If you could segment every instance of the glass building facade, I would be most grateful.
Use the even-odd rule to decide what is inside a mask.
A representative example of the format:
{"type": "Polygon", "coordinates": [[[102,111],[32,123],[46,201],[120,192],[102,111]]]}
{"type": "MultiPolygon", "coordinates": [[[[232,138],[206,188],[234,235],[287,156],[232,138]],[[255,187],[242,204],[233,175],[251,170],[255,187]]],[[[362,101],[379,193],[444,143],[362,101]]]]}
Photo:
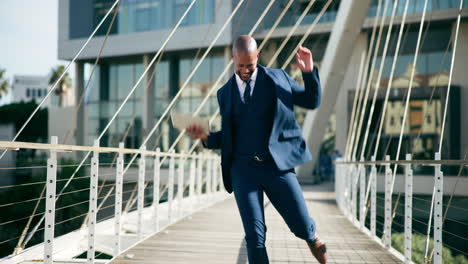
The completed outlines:
{"type": "MultiPolygon", "coordinates": [[[[87,126],[89,143],[96,139],[106,126],[127,96],[130,90],[136,83],[138,79],[143,72],[143,64],[141,63],[111,63],[101,64],[95,73],[86,98],[88,118],[87,126]]],[[[127,147],[138,148],[141,142],[142,109],[141,104],[141,98],[143,90],[142,84],[140,84],[124,106],[121,111],[102,138],[101,143],[102,146],[118,146],[119,142],[124,141],[127,147]]]]}
{"type": "MultiPolygon", "coordinates": [[[[93,78],[90,92],[87,96],[87,111],[89,120],[87,129],[88,145],[102,131],[144,70],[142,53],[125,56],[117,56],[105,63],[101,63],[98,71],[93,78]]],[[[171,28],[190,3],[190,0],[122,0],[112,34],[125,34],[161,30],[171,28]]],[[[153,80],[152,115],[148,130],[155,124],[184,83],[199,60],[201,52],[195,48],[172,51],[158,62],[153,80]]],[[[446,85],[447,80],[446,76],[450,63],[450,49],[446,52],[451,36],[452,19],[448,22],[438,21],[431,23],[420,52],[416,68],[415,89],[446,85]]],[[[431,103],[425,98],[420,98],[411,103],[413,111],[410,115],[401,154],[410,149],[416,148],[422,157],[434,151],[439,133],[440,114],[443,98],[442,94],[431,103]],[[420,117],[416,112],[424,108],[424,112],[430,111],[429,117],[420,117]],[[417,134],[421,134],[422,142],[414,142],[417,134]]],[[[173,109],[185,113],[194,113],[223,70],[226,63],[226,50],[224,46],[213,49],[186,86],[173,109]]],[[[143,128],[143,84],[141,84],[111,126],[101,142],[102,145],[115,146],[124,138],[127,147],[138,148],[147,132],[143,128]]],[[[392,89],[397,90],[408,86],[408,75],[411,68],[417,39],[419,23],[405,25],[409,30],[405,33],[397,63],[392,89]]],[[[234,4],[232,1],[198,0],[181,26],[192,26],[215,23],[216,4],[234,4]]],[[[394,97],[390,103],[386,113],[383,144],[396,133],[401,116],[404,99],[394,97]]],[[[169,149],[179,132],[172,127],[170,120],[166,118],[155,133],[153,145],[161,147],[163,151],[169,149]]],[[[325,53],[330,32],[310,36],[304,45],[312,50],[315,62],[319,67],[325,53]]],[[[386,87],[395,53],[396,39],[398,34],[399,24],[394,25],[380,87],[386,87]]],[[[293,26],[310,1],[296,1],[279,26],[285,27],[293,26]]],[[[92,0],[93,26],[97,25],[115,0],[92,0]]],[[[460,0],[429,0],[427,12],[458,7],[460,0]]],[[[280,68],[302,36],[293,36],[272,66],[280,68]]],[[[303,25],[311,24],[328,1],[317,0],[302,22],[303,25]]],[[[341,1],[333,1],[321,19],[320,23],[334,22],[341,1]]],[[[198,114],[203,117],[207,117],[216,112],[218,108],[215,92],[198,114]]],[[[277,44],[272,46],[273,51],[282,41],[281,37],[269,41],[259,63],[266,65],[269,61],[270,44],[277,44]]],[[[410,1],[408,11],[411,15],[423,12],[424,0],[410,1]]],[[[301,83],[302,79],[300,71],[293,60],[287,69],[292,77],[301,83]]],[[[296,106],[296,117],[300,126],[304,121],[307,111],[296,106]]],[[[177,147],[177,151],[189,149],[191,140],[185,136],[177,147]]],[[[337,125],[333,114],[328,131],[329,138],[333,138],[337,125]]],[[[375,17],[378,0],[372,0],[367,17],[375,17]]],[[[382,43],[374,71],[370,73],[376,77],[381,58],[382,43]]],[[[404,7],[405,0],[400,0],[396,13],[402,15],[404,7]]],[[[224,83],[234,71],[230,70],[215,89],[224,83]]],[[[235,33],[242,21],[232,24],[231,30],[235,33]]],[[[108,28],[105,24],[98,33],[105,34],[108,28]]],[[[263,29],[271,26],[269,21],[262,24],[263,29]]],[[[212,129],[220,126],[219,118],[212,129]]],[[[391,5],[386,14],[391,16],[391,5]]],[[[365,29],[370,39],[370,28],[365,29]]],[[[464,6],[468,6],[468,0],[464,0],[464,6]]],[[[111,23],[109,17],[105,23],[111,23]]],[[[377,108],[382,107],[378,101],[377,108]]]]}
{"type": "MultiPolygon", "coordinates": [[[[427,5],[426,12],[430,12],[433,11],[447,9],[456,8],[458,9],[460,4],[460,0],[428,0],[427,5]]],[[[408,8],[407,13],[410,14],[414,14],[423,13],[425,0],[410,0],[408,4],[408,8]]],[[[372,0],[371,6],[369,8],[368,16],[372,17],[376,16],[377,9],[379,0],[372,0]]],[[[404,13],[404,9],[406,0],[399,0],[396,12],[396,15],[401,15],[404,13]]],[[[390,16],[392,12],[393,4],[394,0],[389,3],[386,16],[390,16]]],[[[463,6],[466,7],[468,6],[468,0],[463,0],[463,6]]],[[[385,0],[382,0],[382,10],[384,6],[385,0]]]]}
{"type": "MultiPolygon", "coordinates": [[[[187,84],[178,101],[175,107],[175,111],[186,113],[193,113],[198,110],[198,116],[205,118],[209,118],[217,111],[218,107],[216,92],[221,85],[229,78],[232,72],[228,72],[221,80],[218,84],[216,81],[220,76],[226,65],[225,58],[223,53],[213,53],[202,62],[196,73],[187,84]],[[211,89],[215,91],[210,95],[208,100],[202,108],[200,105],[211,89]]],[[[199,62],[199,58],[194,58],[190,56],[182,57],[179,62],[180,68],[179,83],[179,87],[183,86],[193,69],[199,62]]],[[[178,150],[189,150],[193,142],[188,136],[184,136],[178,146],[178,150]]],[[[212,124],[212,129],[216,130],[220,130],[220,120],[218,116],[212,124]]]]}
{"type": "MultiPolygon", "coordinates": [[[[173,26],[178,20],[186,9],[190,5],[191,1],[181,0],[175,0],[171,1],[163,0],[122,0],[115,24],[112,29],[111,34],[121,34],[167,29],[173,26]]],[[[186,17],[182,22],[181,26],[187,26],[214,23],[215,0],[198,0],[188,13],[186,17]]],[[[97,26],[113,4],[115,0],[94,0],[93,7],[93,29],[97,26]]],[[[108,24],[100,28],[97,35],[105,35],[111,19],[108,19],[104,22],[108,24]]]]}
{"type": "MultiPolygon", "coordinates": [[[[445,95],[438,93],[431,99],[431,90],[448,86],[448,72],[450,71],[451,51],[448,47],[452,31],[447,30],[451,24],[429,25],[428,33],[423,40],[417,60],[412,86],[414,90],[409,105],[404,131],[401,153],[414,153],[414,158],[423,159],[430,159],[437,150],[440,137],[442,115],[442,103],[445,95]]],[[[405,25],[409,31],[405,34],[397,61],[391,88],[395,90],[386,110],[380,155],[384,156],[387,144],[390,149],[390,153],[396,153],[397,141],[392,142],[391,138],[399,136],[404,113],[405,101],[404,94],[408,89],[414,61],[419,24],[405,25]]],[[[392,64],[394,59],[398,27],[394,27],[389,52],[386,57],[379,89],[385,91],[388,85],[392,64]]],[[[378,74],[378,69],[382,59],[380,53],[375,68],[372,74],[375,79],[378,74]]],[[[377,109],[381,109],[384,98],[380,98],[377,109]]],[[[445,153],[452,156],[454,153],[445,153]]]]}
{"type": "MultiPolygon", "coordinates": [[[[454,8],[459,8],[460,0],[428,0],[427,8],[426,12],[454,8]]],[[[312,24],[322,9],[326,4],[327,0],[317,0],[316,2],[305,17],[301,23],[301,25],[305,25],[312,24]]],[[[319,21],[319,23],[326,23],[335,21],[339,6],[341,1],[333,1],[328,8],[319,21]]],[[[407,14],[417,14],[423,12],[425,0],[409,0],[407,14]]],[[[294,24],[300,16],[303,11],[307,6],[309,1],[300,1],[300,7],[294,11],[295,20],[289,22],[282,26],[290,26],[294,24]]],[[[379,0],[371,0],[371,4],[368,10],[368,17],[375,17],[376,15],[379,0]]],[[[396,12],[396,16],[404,14],[405,0],[399,0],[396,12]]],[[[389,3],[386,14],[387,16],[391,16],[394,0],[389,3]]],[[[463,0],[463,7],[468,7],[468,0],[463,0]]],[[[382,8],[380,12],[382,12],[386,0],[382,0],[382,8]]]]}
{"type": "MultiPolygon", "coordinates": [[[[176,22],[190,4],[190,0],[122,0],[115,24],[111,30],[110,34],[123,34],[158,30],[171,28],[176,22]]],[[[187,26],[209,24],[213,24],[215,20],[216,5],[223,5],[231,1],[225,0],[221,1],[209,0],[197,0],[185,19],[182,22],[181,26],[187,26]]],[[[304,0],[300,0],[293,4],[288,14],[280,23],[280,27],[288,27],[294,25],[301,15],[303,11],[308,5],[310,1],[304,0]]],[[[114,2],[114,0],[93,0],[92,7],[93,29],[97,26],[114,2]]],[[[427,12],[447,9],[458,8],[461,0],[428,0],[427,12]]],[[[312,23],[326,4],[328,0],[317,0],[302,21],[300,25],[308,25],[312,23]]],[[[319,21],[319,23],[327,23],[335,21],[341,0],[337,0],[332,2],[319,21]]],[[[408,7],[408,14],[415,14],[422,13],[425,0],[410,0],[408,7]]],[[[368,11],[368,17],[375,17],[379,0],[372,0],[371,5],[368,11]]],[[[98,35],[105,35],[109,26],[111,19],[107,19],[102,27],[98,30],[98,35]]],[[[404,11],[405,0],[399,0],[396,15],[402,15],[404,11]]],[[[274,20],[270,20],[262,24],[262,28],[266,29],[273,25],[274,20]]],[[[393,0],[387,9],[387,16],[391,16],[393,0]]],[[[72,32],[71,37],[76,39],[85,35],[77,35],[72,32]]],[[[468,7],[468,0],[463,0],[463,7],[468,7]]],[[[385,4],[385,0],[381,1],[385,4]]]]}
{"type": "MultiPolygon", "coordinates": [[[[98,70],[94,74],[86,98],[86,106],[88,118],[87,127],[88,144],[98,137],[140,77],[144,70],[141,56],[139,61],[135,58],[133,62],[123,61],[115,61],[108,63],[101,63],[98,70]]],[[[157,64],[150,89],[154,90],[152,121],[149,125],[149,130],[159,120],[173,98],[178,92],[199,60],[188,56],[170,60],[162,60],[157,64]],[[178,86],[171,85],[171,77],[178,76],[178,86]]],[[[119,142],[124,141],[127,148],[139,148],[146,135],[149,131],[144,131],[142,127],[144,106],[142,98],[145,82],[142,81],[104,135],[101,141],[101,146],[117,146],[119,142]]],[[[173,109],[178,112],[189,113],[195,112],[210,89],[214,86],[216,81],[225,67],[224,54],[215,52],[205,59],[186,86],[179,99],[173,109]]],[[[159,147],[164,151],[170,147],[179,132],[172,127],[167,116],[155,132],[152,142],[155,146],[147,146],[151,148],[159,147]]],[[[218,108],[216,96],[216,91],[219,87],[229,76],[225,76],[215,88],[215,92],[211,94],[205,106],[201,108],[199,115],[206,118],[210,117],[218,108]]],[[[191,147],[189,138],[185,136],[177,146],[177,150],[187,150],[191,147]]],[[[213,130],[220,127],[219,117],[213,124],[213,130]]],[[[146,75],[151,76],[153,71],[149,71],[146,75]]]]}

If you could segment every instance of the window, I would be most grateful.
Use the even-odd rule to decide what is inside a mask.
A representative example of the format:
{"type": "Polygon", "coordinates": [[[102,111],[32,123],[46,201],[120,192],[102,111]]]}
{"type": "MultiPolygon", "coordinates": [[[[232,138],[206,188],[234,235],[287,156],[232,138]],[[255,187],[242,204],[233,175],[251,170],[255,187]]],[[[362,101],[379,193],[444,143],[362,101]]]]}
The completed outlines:
{"type": "MultiPolygon", "coordinates": [[[[326,0],[317,0],[312,6],[304,18],[301,23],[302,25],[307,24],[312,24],[324,7],[326,6],[327,2],[326,0]]],[[[339,0],[338,1],[334,0],[329,6],[319,21],[319,23],[330,22],[335,20],[339,6],[341,1],[339,0]]],[[[296,15],[296,19],[291,23],[295,23],[297,19],[299,19],[302,13],[307,7],[310,3],[310,1],[300,1],[300,4],[298,12],[296,15]]]]}
{"type": "Polygon", "coordinates": [[[26,96],[28,99],[31,95],[31,89],[29,88],[27,88],[26,92],[26,96]]]}
{"type": "Polygon", "coordinates": [[[36,96],[36,89],[31,89],[32,91],[32,97],[35,98],[36,96]]]}
{"type": "Polygon", "coordinates": [[[160,99],[165,99],[169,98],[169,63],[166,61],[161,61],[159,64],[153,80],[155,87],[154,86],[155,94],[155,98],[160,99]]]}
{"type": "MultiPolygon", "coordinates": [[[[183,14],[188,7],[190,3],[184,0],[178,0],[174,1],[173,13],[172,18],[173,16],[173,23],[176,23],[181,15],[183,14]]],[[[191,9],[181,23],[182,26],[191,25],[189,24],[194,24],[194,14],[193,9],[191,9]]]]}
{"type": "MultiPolygon", "coordinates": [[[[92,125],[88,129],[88,137],[92,139],[97,137],[107,124],[110,119],[115,113],[134,85],[143,71],[143,67],[141,63],[110,63],[99,65],[99,73],[93,81],[95,86],[90,93],[90,97],[87,105],[89,121],[92,125]]],[[[140,101],[143,85],[139,85],[111,125],[108,131],[102,139],[100,143],[104,146],[117,146],[128,130],[128,134],[126,138],[127,147],[138,148],[141,141],[141,125],[142,105],[140,101]]]]}
{"type": "MultiPolygon", "coordinates": [[[[121,34],[146,31],[164,29],[172,27],[179,19],[183,13],[188,7],[191,1],[187,0],[122,0],[115,24],[112,28],[110,34],[121,34]]],[[[215,0],[197,0],[181,24],[182,26],[187,25],[207,24],[214,23],[215,0]]],[[[100,22],[114,2],[114,0],[94,0],[93,5],[93,27],[95,28],[100,22]]],[[[100,28],[97,33],[99,35],[105,35],[112,19],[108,18],[100,28]]]]}
{"type": "MultiPolygon", "coordinates": [[[[176,108],[181,111],[186,112],[191,112],[197,109],[202,100],[213,86],[224,68],[224,56],[208,56],[200,66],[182,93],[182,99],[177,103],[176,108]]],[[[193,58],[185,58],[180,60],[180,77],[179,86],[182,86],[188,76],[192,71],[194,66],[198,63],[198,60],[193,62],[193,58]]],[[[212,93],[211,97],[214,100],[209,100],[201,110],[201,115],[205,115],[215,111],[217,108],[216,93],[212,93]]]]}

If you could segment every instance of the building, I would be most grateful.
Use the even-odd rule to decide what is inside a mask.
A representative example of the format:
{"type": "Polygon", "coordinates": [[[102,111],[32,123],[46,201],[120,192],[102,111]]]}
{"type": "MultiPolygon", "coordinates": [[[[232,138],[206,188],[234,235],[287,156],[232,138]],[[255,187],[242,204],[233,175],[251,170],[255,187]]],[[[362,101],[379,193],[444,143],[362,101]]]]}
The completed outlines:
{"type": "MultiPolygon", "coordinates": [[[[85,111],[80,112],[78,123],[77,143],[90,145],[103,129],[151,60],[190,1],[138,0],[123,0],[118,14],[95,74],[91,80],[91,89],[88,93],[85,111]]],[[[168,45],[158,65],[154,80],[148,75],[113,123],[101,141],[102,146],[116,146],[125,138],[126,147],[139,147],[144,137],[161,115],[172,98],[177,92],[203,52],[208,46],[237,4],[238,0],[198,0],[168,45]]],[[[414,97],[411,101],[411,111],[401,153],[414,151],[417,158],[422,158],[435,152],[440,133],[441,112],[445,105],[447,78],[450,67],[452,44],[451,40],[458,11],[459,0],[429,0],[425,19],[427,32],[416,67],[417,74],[414,83],[414,97]],[[434,102],[428,103],[434,86],[435,93],[434,102]],[[428,117],[423,117],[422,112],[428,112],[428,117]]],[[[245,34],[250,30],[269,1],[246,1],[225,30],[183,93],[175,108],[180,111],[193,112],[215,81],[230,58],[230,44],[240,34],[245,34]]],[[[468,60],[468,2],[464,1],[461,26],[450,101],[450,113],[446,131],[448,143],[442,154],[448,159],[460,159],[468,146],[468,138],[460,136],[468,134],[468,122],[461,115],[468,112],[468,106],[460,103],[468,100],[468,78],[464,71],[464,61],[468,60]]],[[[339,96],[326,103],[335,104],[335,112],[331,117],[326,139],[332,143],[328,148],[344,152],[361,54],[368,49],[373,24],[376,18],[378,0],[373,0],[352,54],[351,61],[345,73],[339,96]]],[[[64,0],[59,2],[59,59],[71,60],[114,1],[110,0],[64,0]]],[[[391,101],[385,121],[382,144],[394,149],[396,143],[390,141],[397,131],[408,83],[408,69],[411,65],[415,50],[419,26],[425,0],[410,1],[405,27],[405,33],[392,87],[391,101]]],[[[273,55],[308,5],[309,1],[299,0],[294,2],[262,51],[260,63],[266,64],[273,55]]],[[[338,11],[340,1],[333,1],[304,45],[311,48],[318,66],[323,58],[332,27],[338,11]]],[[[76,63],[76,77],[77,97],[82,94],[84,80],[88,80],[91,67],[99,53],[100,47],[111,20],[110,16],[76,63]]],[[[272,67],[280,67],[327,1],[317,0],[274,63],[272,67]]],[[[391,60],[395,54],[396,39],[405,1],[399,1],[388,53],[381,82],[382,87],[388,82],[391,60]]],[[[254,35],[259,43],[263,40],[288,1],[277,0],[254,35]]],[[[167,119],[157,131],[150,147],[158,146],[166,151],[177,134],[167,119]]],[[[202,112],[204,116],[214,113],[218,106],[213,95],[202,112]]],[[[372,146],[378,117],[377,114],[371,128],[368,146],[372,146]]],[[[288,69],[291,75],[298,77],[297,67],[292,62],[288,69]]],[[[382,43],[375,68],[371,74],[376,75],[383,47],[382,43]]],[[[297,108],[298,121],[303,122],[305,111],[297,108]]],[[[379,94],[376,110],[380,110],[384,94],[379,94]]],[[[188,149],[189,139],[185,139],[178,149],[188,149]]],[[[377,159],[382,159],[386,149],[381,146],[377,159]]],[[[391,16],[390,4],[386,15],[391,16]]],[[[384,30],[389,29],[387,18],[384,30]]],[[[230,78],[232,71],[223,79],[230,78]]]]}
{"type": "MultiPolygon", "coordinates": [[[[35,75],[13,75],[12,89],[13,97],[12,103],[27,102],[33,101],[39,104],[44,98],[47,94],[49,89],[51,88],[49,84],[50,75],[43,76],[35,75]]],[[[72,89],[66,90],[60,99],[56,92],[51,94],[42,107],[46,107],[50,106],[55,107],[65,107],[74,105],[75,96],[72,89]]]]}
{"type": "MultiPolygon", "coordinates": [[[[27,75],[13,75],[12,87],[13,97],[12,103],[27,102],[34,101],[37,103],[41,102],[46,95],[48,91],[49,85],[49,80],[47,76],[27,75]]],[[[49,105],[50,98],[44,105],[44,107],[49,105]]]]}

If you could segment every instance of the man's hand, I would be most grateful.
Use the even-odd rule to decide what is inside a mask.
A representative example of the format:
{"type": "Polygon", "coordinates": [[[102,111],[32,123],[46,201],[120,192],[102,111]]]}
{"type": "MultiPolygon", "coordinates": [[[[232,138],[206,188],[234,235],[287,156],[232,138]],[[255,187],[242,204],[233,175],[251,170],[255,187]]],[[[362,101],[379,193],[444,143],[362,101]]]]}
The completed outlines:
{"type": "Polygon", "coordinates": [[[203,141],[206,141],[208,137],[208,135],[204,132],[202,127],[201,126],[196,124],[192,124],[186,128],[186,132],[193,138],[191,139],[199,139],[203,141]]]}
{"type": "Polygon", "coordinates": [[[296,55],[296,61],[298,66],[302,72],[312,72],[313,70],[313,59],[312,54],[310,50],[301,46],[299,46],[296,55]]]}

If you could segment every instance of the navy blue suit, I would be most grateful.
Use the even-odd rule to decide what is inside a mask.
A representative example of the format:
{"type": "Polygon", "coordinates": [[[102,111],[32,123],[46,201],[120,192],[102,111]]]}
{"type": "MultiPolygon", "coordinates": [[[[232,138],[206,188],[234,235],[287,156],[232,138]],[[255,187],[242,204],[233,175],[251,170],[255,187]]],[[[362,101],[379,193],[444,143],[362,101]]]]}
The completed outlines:
{"type": "Polygon", "coordinates": [[[264,192],[296,236],[313,243],[315,231],[315,224],[309,216],[303,196],[293,168],[312,159],[311,155],[302,136],[300,128],[295,119],[294,104],[309,109],[315,109],[320,105],[321,92],[319,76],[316,67],[312,73],[303,73],[304,88],[295,81],[283,70],[266,68],[258,64],[258,74],[250,104],[244,104],[241,99],[234,75],[224,86],[219,89],[217,95],[222,121],[222,126],[220,131],[210,133],[207,140],[204,144],[207,149],[221,149],[221,162],[224,186],[229,193],[234,192],[246,235],[249,263],[268,263],[268,258],[265,247],[266,228],[264,219],[263,194],[264,192]],[[260,156],[263,161],[257,162],[251,158],[260,156]]]}

